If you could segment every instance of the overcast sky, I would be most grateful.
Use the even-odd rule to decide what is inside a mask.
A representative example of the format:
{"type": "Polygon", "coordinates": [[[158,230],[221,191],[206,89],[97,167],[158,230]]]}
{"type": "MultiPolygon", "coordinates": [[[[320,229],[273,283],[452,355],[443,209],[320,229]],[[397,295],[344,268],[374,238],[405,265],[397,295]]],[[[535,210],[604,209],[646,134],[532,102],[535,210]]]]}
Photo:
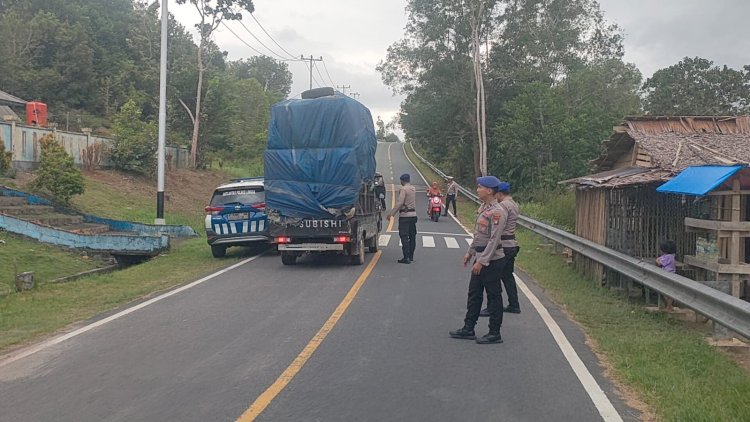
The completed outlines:
{"type": "MultiPolygon", "coordinates": [[[[352,89],[345,91],[361,93],[359,100],[370,108],[374,118],[380,114],[386,122],[397,113],[402,97],[394,97],[390,89],[382,84],[380,75],[374,68],[385,56],[387,47],[402,37],[406,20],[404,0],[254,0],[256,18],[281,46],[297,57],[301,54],[324,59],[331,78],[336,85],[350,85],[352,89]]],[[[738,69],[750,62],[750,26],[747,22],[750,12],[749,0],[599,0],[607,19],[621,26],[625,36],[626,61],[635,63],[646,78],[656,70],[676,63],[685,56],[711,59],[718,65],[726,65],[738,69]]],[[[258,54],[222,26],[215,35],[215,40],[222,49],[228,52],[230,59],[246,58],[258,54]]],[[[309,71],[303,62],[288,62],[294,78],[291,96],[309,88],[309,71]]],[[[170,10],[185,27],[192,28],[198,17],[194,7],[187,5],[178,6],[170,0],[170,10]]],[[[237,22],[228,22],[229,27],[248,44],[270,56],[276,57],[253,38],[251,34],[237,22]]],[[[250,17],[243,18],[244,25],[267,46],[282,56],[287,55],[271,41],[250,17]]],[[[314,70],[314,85],[330,86],[325,69],[318,63],[323,78],[314,70]]]]}

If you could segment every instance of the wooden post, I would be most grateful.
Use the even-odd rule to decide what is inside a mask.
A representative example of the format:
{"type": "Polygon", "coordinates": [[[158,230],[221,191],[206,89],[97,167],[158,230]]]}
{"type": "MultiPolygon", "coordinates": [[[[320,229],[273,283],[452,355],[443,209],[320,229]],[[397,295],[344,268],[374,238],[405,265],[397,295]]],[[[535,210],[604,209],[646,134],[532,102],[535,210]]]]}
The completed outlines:
{"type": "MultiPolygon", "coordinates": [[[[731,217],[732,222],[741,222],[740,201],[741,203],[740,182],[737,177],[733,182],[733,188],[731,217]]],[[[730,263],[733,265],[740,265],[740,232],[736,231],[732,231],[730,247],[730,263]]],[[[740,294],[740,278],[739,274],[733,274],[731,278],[731,292],[732,296],[739,298],[740,294]]]]}

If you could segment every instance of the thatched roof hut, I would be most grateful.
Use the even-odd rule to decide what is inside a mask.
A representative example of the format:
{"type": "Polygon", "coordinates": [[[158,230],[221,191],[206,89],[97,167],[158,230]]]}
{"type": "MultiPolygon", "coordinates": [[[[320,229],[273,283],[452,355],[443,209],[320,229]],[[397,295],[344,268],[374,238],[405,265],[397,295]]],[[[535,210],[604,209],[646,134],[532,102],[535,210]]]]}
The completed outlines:
{"type": "MultiPolygon", "coordinates": [[[[708,164],[750,164],[750,116],[713,116],[667,117],[641,116],[625,118],[621,124],[615,127],[609,139],[605,141],[602,155],[592,162],[595,173],[561,182],[576,185],[576,234],[585,238],[630,255],[650,259],[659,253],[658,244],[668,237],[676,242],[681,255],[695,253],[696,234],[685,231],[684,217],[708,218],[711,205],[703,201],[672,195],[657,194],[656,188],[689,166],[708,164]]],[[[605,274],[601,266],[586,260],[577,261],[591,277],[602,278],[605,274]]]]}

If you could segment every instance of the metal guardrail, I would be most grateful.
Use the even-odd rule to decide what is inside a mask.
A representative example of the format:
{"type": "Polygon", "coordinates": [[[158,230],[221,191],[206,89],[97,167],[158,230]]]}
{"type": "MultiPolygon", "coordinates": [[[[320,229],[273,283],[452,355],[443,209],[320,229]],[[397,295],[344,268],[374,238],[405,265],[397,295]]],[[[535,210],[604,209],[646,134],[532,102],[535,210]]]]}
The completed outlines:
{"type": "MultiPolygon", "coordinates": [[[[650,288],[670,297],[693,310],[749,339],[750,337],[750,303],[744,301],[688,278],[664,271],[652,264],[611,249],[549,225],[524,216],[519,216],[518,224],[552,241],[562,245],[650,288]]],[[[447,177],[442,171],[418,154],[410,143],[410,145],[416,156],[425,164],[442,177],[447,177]]],[[[460,187],[460,192],[473,201],[479,203],[478,197],[466,188],[460,187]]]]}

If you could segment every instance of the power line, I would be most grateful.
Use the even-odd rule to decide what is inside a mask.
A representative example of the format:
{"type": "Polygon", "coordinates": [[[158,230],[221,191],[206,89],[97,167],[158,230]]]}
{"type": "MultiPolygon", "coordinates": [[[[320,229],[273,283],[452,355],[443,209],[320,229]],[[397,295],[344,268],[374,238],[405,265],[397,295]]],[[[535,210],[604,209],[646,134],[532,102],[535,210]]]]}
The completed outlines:
{"type": "Polygon", "coordinates": [[[317,65],[313,62],[312,62],[315,69],[317,73],[320,77],[323,82],[326,83],[325,79],[322,75],[317,65]]]}
{"type": "Polygon", "coordinates": [[[267,46],[251,31],[247,27],[240,19],[239,21],[240,25],[257,41],[265,48],[274,55],[285,61],[298,60],[296,59],[290,59],[283,57],[267,46]]]}
{"type": "Polygon", "coordinates": [[[323,63],[324,69],[328,77],[328,78],[332,85],[331,86],[335,87],[336,85],[332,79],[329,72],[328,71],[325,61],[321,62],[323,63]]]}
{"type": "Polygon", "coordinates": [[[341,89],[343,94],[346,95],[346,89],[350,89],[352,87],[349,85],[343,85],[341,86],[336,86],[336,88],[340,88],[341,89]]]}
{"type": "MultiPolygon", "coordinates": [[[[222,25],[240,41],[248,47],[259,55],[263,56],[267,56],[266,54],[260,51],[254,47],[246,41],[230,28],[226,23],[222,21],[222,25]]],[[[293,59],[295,60],[287,59],[282,59],[278,61],[301,61],[298,59],[293,59]]]]}
{"type": "MultiPolygon", "coordinates": [[[[318,83],[318,87],[322,86],[315,77],[312,73],[313,65],[316,62],[324,61],[322,57],[318,59],[313,58],[312,54],[311,54],[309,59],[306,59],[305,56],[300,55],[300,59],[301,59],[306,62],[310,60],[310,65],[308,68],[310,71],[310,89],[312,89],[312,85],[313,79],[317,85],[318,83]]],[[[305,66],[307,66],[307,63],[305,63],[305,66]]]]}
{"type": "Polygon", "coordinates": [[[287,54],[292,58],[296,59],[296,55],[293,54],[288,51],[277,42],[266,30],[252,13],[251,12],[251,16],[253,19],[267,36],[283,51],[287,54]]]}

